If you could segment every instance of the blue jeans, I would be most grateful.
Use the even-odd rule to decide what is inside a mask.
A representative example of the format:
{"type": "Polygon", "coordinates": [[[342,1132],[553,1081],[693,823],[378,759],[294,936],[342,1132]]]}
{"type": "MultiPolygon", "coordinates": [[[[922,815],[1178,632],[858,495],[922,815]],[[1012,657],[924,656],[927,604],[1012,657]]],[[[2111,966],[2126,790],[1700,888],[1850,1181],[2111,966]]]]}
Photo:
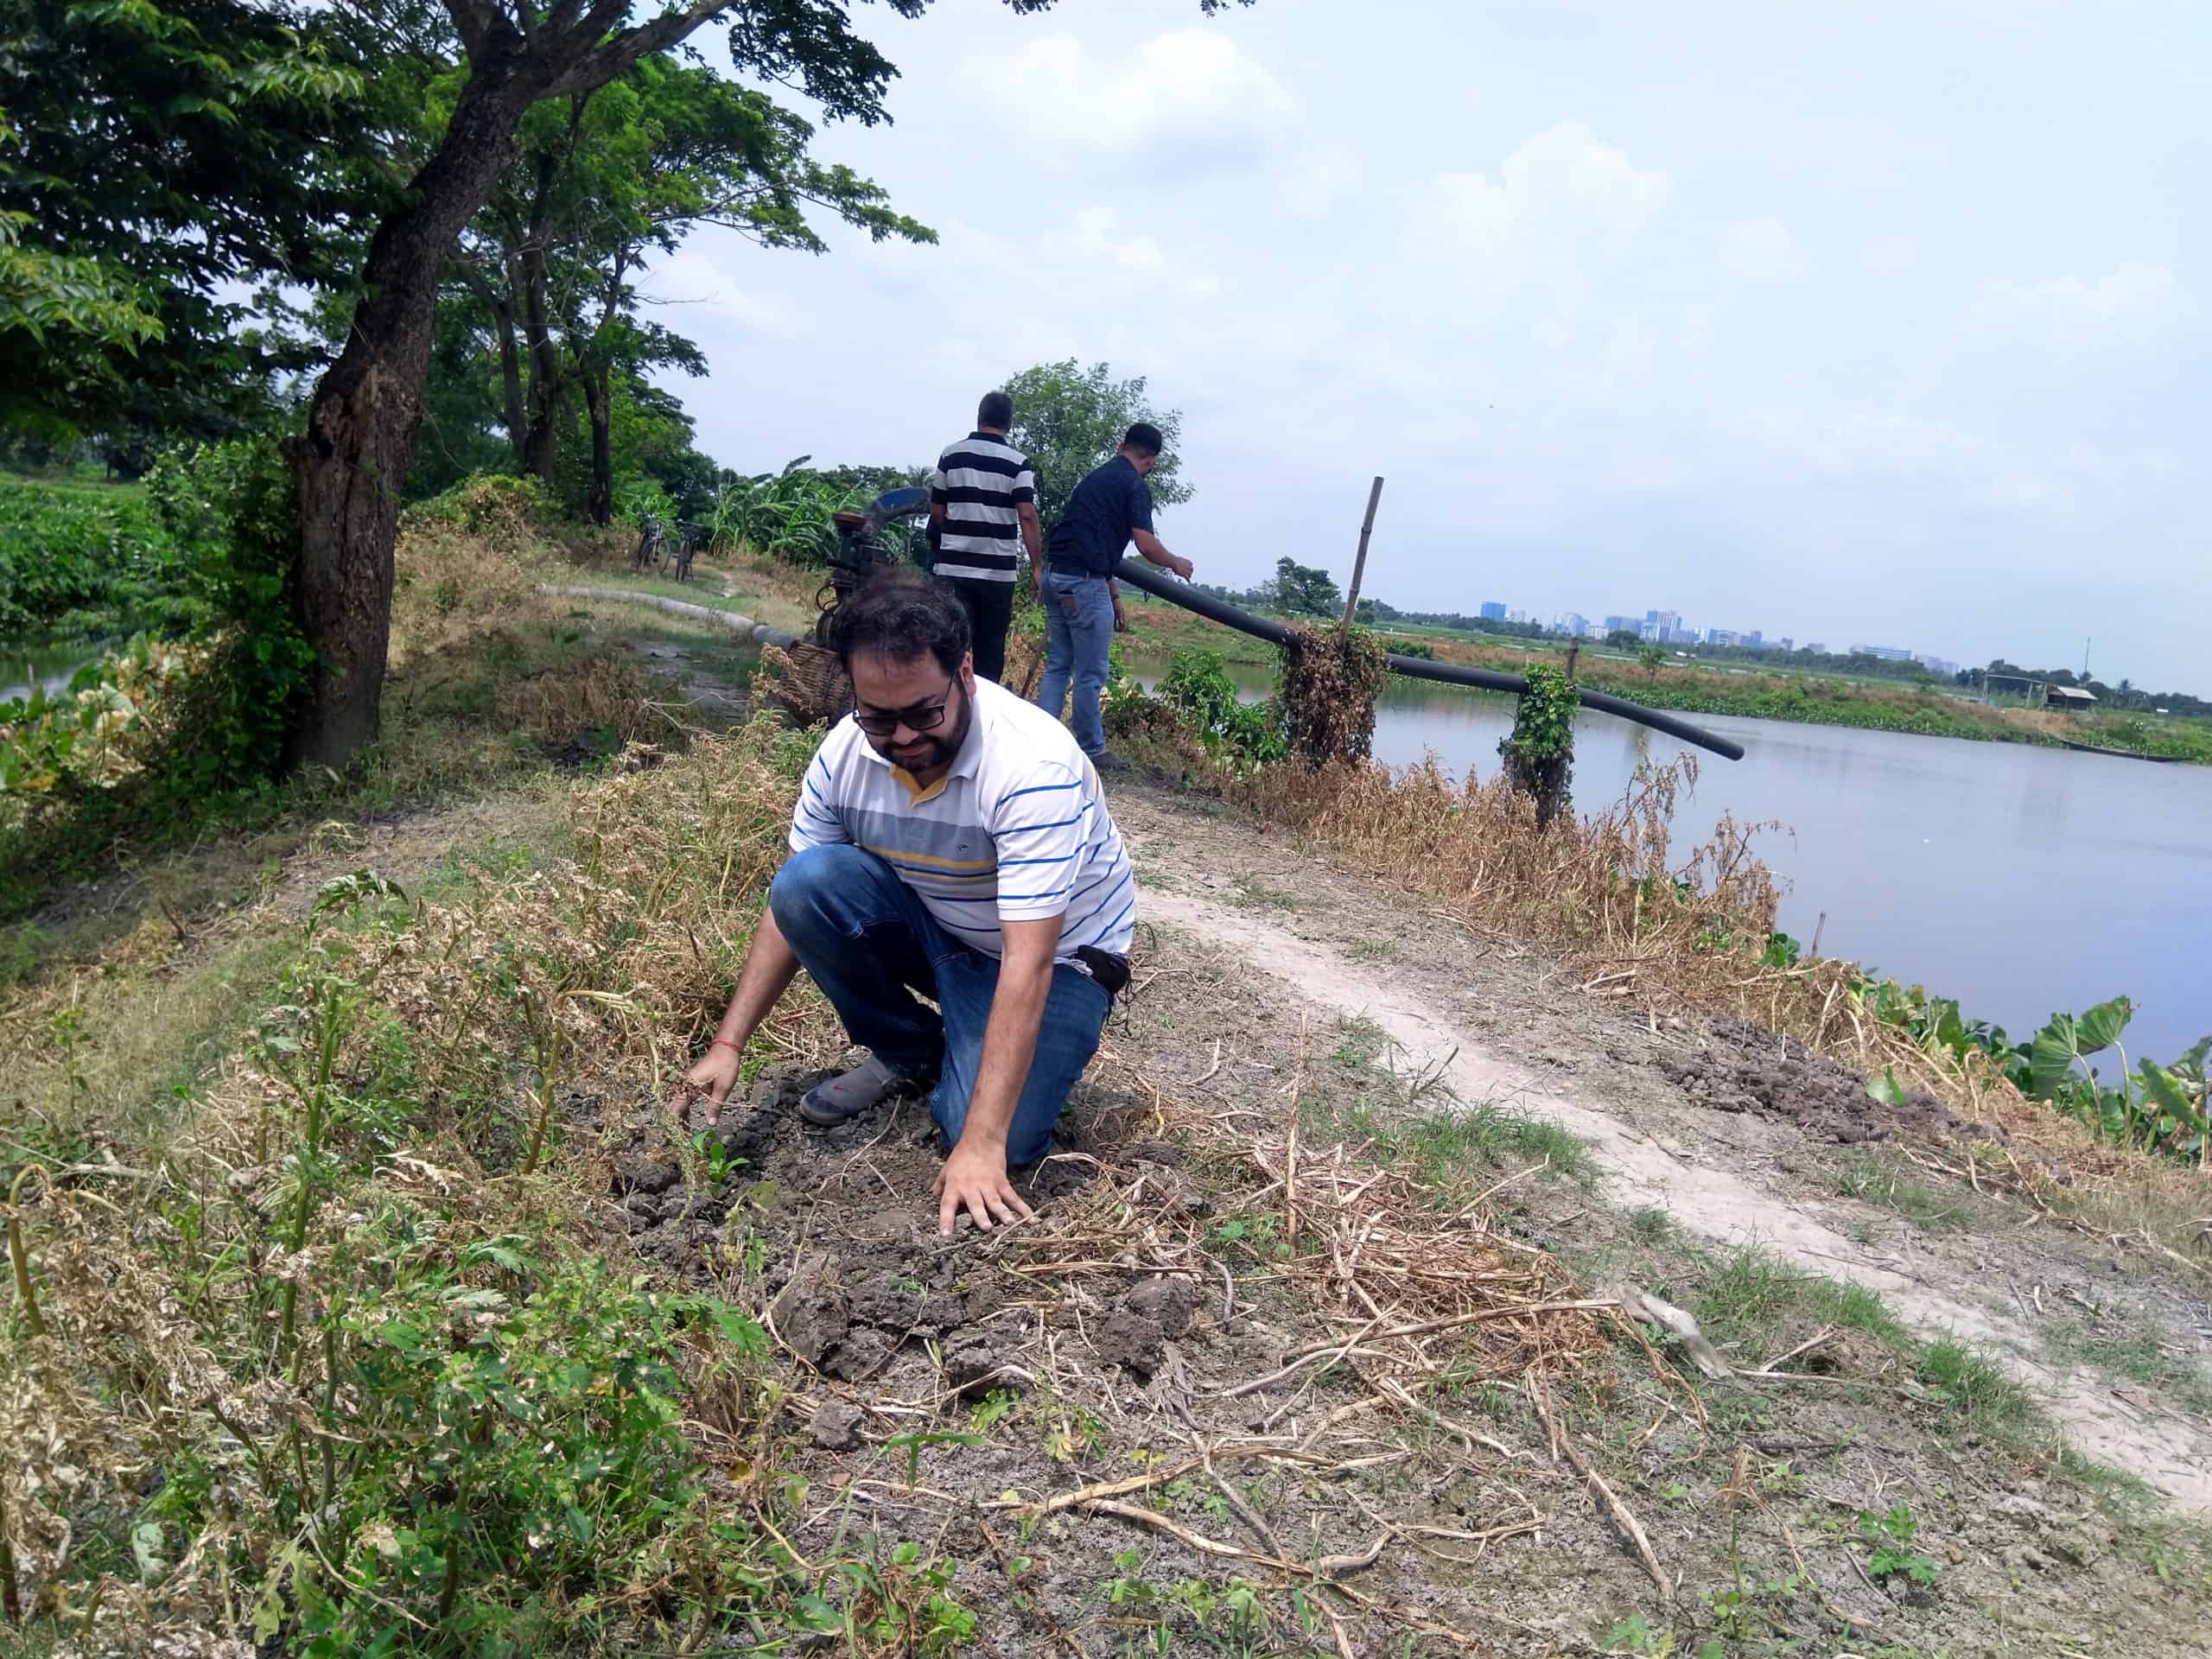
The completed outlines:
{"type": "MultiPolygon", "coordinates": [[[[961,1136],[979,1068],[1001,963],[960,943],[938,925],[922,902],[883,860],[849,844],[811,848],[790,857],[772,883],[769,903],[779,928],[809,974],[836,1009],[851,1039],[909,1079],[936,1079],[930,1110],[948,1151],[961,1136]],[[936,1011],[917,1000],[916,991],[936,1000],[936,1011]]],[[[1052,1126],[1097,1047],[1111,999],[1079,968],[1056,963],[1033,1058],[1009,1132],[1006,1155],[1010,1166],[1031,1165],[1046,1155],[1052,1126]]]]}
{"type": "Polygon", "coordinates": [[[1047,625],[1046,664],[1039,691],[1039,704],[1057,719],[1060,716],[1072,674],[1074,695],[1072,731],[1084,753],[1096,758],[1105,747],[1100,710],[1100,695],[1107,680],[1113,632],[1113,609],[1108,579],[1071,572],[1052,564],[1047,569],[1041,593],[1047,625]]]}

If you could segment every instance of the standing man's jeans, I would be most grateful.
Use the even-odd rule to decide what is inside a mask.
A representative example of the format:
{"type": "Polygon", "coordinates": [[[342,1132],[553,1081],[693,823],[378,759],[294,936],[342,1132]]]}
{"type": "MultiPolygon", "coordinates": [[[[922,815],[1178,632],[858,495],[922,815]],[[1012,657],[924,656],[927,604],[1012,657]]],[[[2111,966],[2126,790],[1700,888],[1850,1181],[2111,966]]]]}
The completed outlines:
{"type": "MultiPolygon", "coordinates": [[[[948,1152],[961,1135],[977,1076],[1001,962],[962,944],[937,925],[921,901],[881,858],[848,844],[811,847],[787,860],[771,887],[770,905],[779,927],[807,972],[836,1007],[850,1038],[906,1078],[936,1081],[930,1109],[948,1152]],[[942,1014],[916,1000],[916,990],[937,1001],[942,1014]]],[[[1111,999],[1097,983],[1077,966],[1056,963],[1033,1054],[1009,1130],[1007,1154],[1010,1167],[1033,1164],[1046,1155],[1052,1126],[1097,1047],[1111,999]]]]}
{"type": "Polygon", "coordinates": [[[943,578],[959,600],[969,620],[975,674],[995,683],[1003,683],[1006,644],[1016,583],[1013,579],[1003,582],[963,578],[943,578]]]}
{"type": "Polygon", "coordinates": [[[1048,567],[1040,593],[1047,623],[1047,656],[1038,700],[1045,709],[1058,719],[1072,677],[1074,693],[1072,733],[1084,753],[1095,758],[1105,749],[1099,698],[1107,679],[1114,625],[1112,601],[1108,579],[1067,572],[1056,563],[1048,567]]]}

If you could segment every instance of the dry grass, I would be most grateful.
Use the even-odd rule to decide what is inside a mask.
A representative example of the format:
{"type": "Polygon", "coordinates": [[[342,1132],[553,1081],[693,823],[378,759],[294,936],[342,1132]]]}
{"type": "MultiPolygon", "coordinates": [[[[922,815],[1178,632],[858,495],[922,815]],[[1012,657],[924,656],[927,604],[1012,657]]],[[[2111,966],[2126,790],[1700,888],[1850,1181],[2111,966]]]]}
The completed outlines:
{"type": "MultiPolygon", "coordinates": [[[[407,1262],[464,1262],[496,1240],[529,1240],[542,1261],[588,1262],[596,1243],[589,1219],[611,1154],[568,1122],[578,1090],[649,1090],[726,992],[758,893],[780,858],[791,785],[808,744],[763,724],[677,757],[639,753],[628,770],[574,791],[574,857],[543,869],[482,874],[450,906],[399,904],[356,883],[350,909],[258,937],[257,949],[226,963],[252,967],[261,1013],[249,1034],[209,1053],[183,1039],[207,1006],[235,1003],[179,975],[168,1012],[137,1016],[111,1003],[78,1028],[79,1052],[45,1064],[60,1079],[60,1109],[11,1110],[0,1170],[35,1170],[16,1198],[43,1336],[10,1318],[0,1406],[0,1491],[34,1605],[98,1630],[102,1651],[148,1651],[159,1634],[235,1629],[257,1592],[289,1605],[314,1570],[296,1551],[358,1546],[362,1516],[303,1527],[302,1493],[369,1478],[381,1447],[405,1461],[419,1405],[372,1399],[378,1343],[345,1310],[389,1297],[407,1262]],[[212,1507],[181,1497],[151,1570],[120,1571],[114,1550],[150,1472],[177,1481],[188,1468],[215,1474],[212,1507]],[[305,1105],[322,1008],[338,1008],[327,1122],[317,1131],[305,1105]],[[141,1067],[175,1079],[166,1114],[145,1110],[141,1067]],[[274,1315],[297,1302],[304,1336],[288,1354],[274,1315]],[[296,1249],[286,1232],[296,1206],[306,1222],[296,1249]],[[320,1172],[302,1202],[301,1167],[320,1172]]],[[[709,1329],[675,1339],[708,1421],[744,1429],[721,1340],[709,1329]]],[[[11,1058],[46,1045],[61,1001],[50,986],[6,1011],[11,1058]]],[[[454,1276],[442,1295],[473,1294],[519,1295],[512,1275],[490,1268],[454,1276]]],[[[506,1590],[499,1579],[470,1588],[496,1602],[506,1590]]],[[[435,1480],[428,1463],[399,1481],[435,1480]]],[[[214,1651],[195,1638],[169,1652],[214,1651]]]]}
{"type": "MultiPolygon", "coordinates": [[[[424,1649],[440,1641],[442,1560],[408,1553],[446,1513],[467,1514],[494,1547],[470,1557],[459,1595],[549,1651],[660,1651],[744,1630],[716,1621],[750,1611],[777,1630],[819,1586],[782,1550],[804,1495],[785,1474],[775,1438],[805,1393],[782,1398],[708,1318],[676,1320],[641,1297],[532,1350],[523,1319],[639,1270],[608,1223],[608,1166],[647,1138],[665,1085],[720,1011],[782,842],[812,737],[763,721],[672,753],[633,748],[615,771],[569,788],[563,858],[474,871],[445,902],[397,903],[356,883],[353,905],[308,926],[265,911],[238,925],[237,946],[254,950],[251,1036],[188,1041],[209,1014],[155,923],[111,948],[117,995],[87,999],[78,1084],[50,1050],[54,986],[0,1007],[0,1065],[37,1066],[69,1109],[10,1116],[0,1168],[38,1166],[12,1205],[47,1332],[34,1336],[10,1294],[0,1305],[0,1497],[34,1611],[76,1628],[87,1650],[210,1656],[264,1614],[296,1640],[298,1610],[355,1568],[348,1605],[424,1649]],[[594,1330],[626,1358],[664,1357],[678,1376],[687,1461],[659,1465],[646,1494],[673,1507],[632,1532],[623,1507],[595,1508],[588,1551],[533,1535],[488,1491],[467,1502],[444,1484],[442,1458],[507,1449],[518,1479],[549,1430],[522,1403],[466,1419],[483,1442],[442,1435],[381,1331],[418,1319],[456,1367],[495,1338],[547,1388],[594,1330]],[[309,1148],[299,1078],[319,1000],[334,984],[350,1012],[332,1052],[336,1103],[321,1147],[309,1148]],[[130,1028],[127,995],[156,966],[180,982],[167,1024],[130,1028]],[[166,1064],[182,1092],[132,1100],[132,1074],[166,1064]]],[[[1465,1649],[1477,1643],[1363,1587],[1357,1574],[1385,1554],[1438,1558],[1545,1524],[1535,1503],[1443,1529],[1360,1505],[1367,1534],[1332,1554],[1313,1543],[1333,1497],[1224,1539],[1136,1500],[1169,1481],[1259,1462],[1312,1478],[1311,1492],[1395,1451],[1372,1434],[1410,1435],[1494,1473],[1581,1494],[1660,1580],[1670,1576],[1569,1409],[1604,1394],[1614,1314],[1549,1258],[1499,1234],[1482,1192],[1441,1208],[1417,1171],[1304,1142],[1296,1089],[1258,1111],[1205,1112],[1109,1052],[1101,1063],[1153,1134],[1181,1139],[1210,1211],[1160,1169],[1103,1152],[1088,1181],[1030,1224],[970,1244],[978,1260],[1079,1318],[1104,1311],[1137,1275],[1175,1274],[1233,1304],[1241,1281],[1290,1320],[1294,1339],[1253,1374],[1212,1386],[1223,1408],[1179,1459],[1144,1463],[1121,1478],[982,1508],[1086,1513],[1153,1533],[1318,1607],[1340,1653],[1393,1650],[1408,1632],[1465,1649]],[[1504,1447],[1504,1427],[1455,1415],[1452,1391],[1481,1382],[1520,1390],[1545,1433],[1536,1446],[1504,1447]],[[1258,1429],[1225,1427],[1264,1389],[1274,1402],[1258,1429]],[[1220,1224],[1230,1214],[1255,1224],[1238,1243],[1220,1224]]],[[[1709,896],[1637,899],[1611,888],[1666,867],[1663,780],[1621,822],[1543,841],[1510,833],[1525,806],[1450,791],[1404,796],[1365,769],[1336,774],[1336,792],[1255,796],[1269,815],[1367,860],[1447,805],[1503,855],[1462,860],[1448,832],[1389,855],[1400,880],[1446,860],[1451,904],[1545,933],[1560,949],[1630,952],[1639,973],[1670,971],[1686,929],[1771,904],[1762,872],[1722,850],[1700,864],[1709,896]],[[1599,857],[1618,861],[1611,886],[1577,874],[1599,857]]],[[[1050,1340],[1023,1362],[1053,1398],[1135,1405],[1116,1373],[1075,1370],[1050,1340]]],[[[842,1046],[817,1002],[798,1001],[765,1033],[770,1052],[817,1062],[842,1046]]],[[[614,1443],[613,1384],[582,1394],[586,1443],[614,1443]]],[[[855,1651],[912,1651],[912,1627],[855,1651]]]]}
{"type": "MultiPolygon", "coordinates": [[[[607,1224],[609,1166],[639,1144],[634,1108],[580,1122],[579,1101],[655,1103],[720,1009],[771,874],[812,739],[765,721],[673,754],[632,749],[620,768],[570,791],[566,858],[474,872],[448,903],[403,902],[362,880],[338,883],[321,918],[257,912],[223,961],[253,981],[216,1001],[259,1010],[226,1040],[187,1039],[213,1005],[151,931],[115,944],[109,965],[128,990],[159,969],[175,981],[168,1012],[132,1025],[123,997],[83,1001],[82,1051],[65,1063],[49,1047],[56,988],[21,995],[0,1014],[10,1063],[42,1068],[51,1109],[11,1113],[0,1170],[32,1169],[14,1204],[43,1334],[11,1297],[0,1344],[0,1496],[32,1611],[75,1626],[102,1652],[208,1653],[259,1615],[296,1634],[299,1610],[338,1587],[338,1564],[403,1546],[341,1600],[425,1642],[440,1626],[443,1555],[410,1555],[404,1540],[448,1510],[501,1514],[497,1493],[470,1505],[439,1484],[453,1447],[380,1331],[427,1319],[461,1364],[493,1332],[523,1375],[526,1310],[590,1296],[598,1257],[623,1249],[607,1224]],[[308,1109],[322,1009],[334,1008],[328,1116],[318,1131],[308,1109]],[[177,1088],[152,1102],[130,1073],[163,1066],[177,1088]],[[149,1484],[170,1494],[142,1534],[149,1484]]],[[[1116,1081],[1150,1102],[1154,1131],[1180,1135],[1216,1205],[1274,1218],[1283,1249],[1258,1263],[1306,1335],[1262,1386],[1287,1395],[1267,1431],[1192,1433],[1200,1464],[1357,1470],[1387,1421],[1489,1459],[1497,1442],[1439,1407],[1442,1390],[1486,1378],[1532,1388],[1540,1410],[1608,1351],[1607,1313],[1547,1257],[1495,1234],[1481,1201],[1439,1211],[1412,1174],[1300,1147],[1298,1099],[1261,1124],[1192,1109],[1123,1069],[1116,1081]],[[1315,1387],[1357,1393],[1293,1432],[1279,1424],[1315,1387]]],[[[540,1551],[516,1541],[468,1558],[462,1594],[575,1651],[668,1643],[671,1627],[705,1629],[716,1596],[766,1616],[812,1582],[725,1534],[732,1514],[790,1529],[799,1497],[765,1444],[779,1413],[711,1319],[650,1330],[651,1304],[629,1300],[598,1336],[624,1353],[664,1356],[683,1380],[692,1455],[753,1471],[708,1503],[702,1486],[632,1539],[620,1506],[597,1509],[594,1553],[538,1570],[540,1551]]],[[[1059,1296],[1095,1278],[1110,1299],[1142,1272],[1183,1273],[1211,1293],[1230,1273],[1200,1210],[1158,1191],[1157,1167],[1108,1164],[1033,1224],[992,1237],[977,1264],[1059,1296]]],[[[1331,1601],[1330,1620],[1435,1633],[1419,1614],[1346,1582],[1380,1554],[1426,1542],[1381,1517],[1373,1548],[1336,1557],[1189,1535],[1256,1577],[1331,1601]]],[[[817,1001],[790,1002],[765,1036],[770,1052],[818,1061],[842,1043],[817,1001]]],[[[528,1411],[486,1416],[471,1446],[517,1476],[548,1429],[528,1411]]],[[[1050,1501],[1155,1529],[1181,1523],[1121,1500],[1168,1478],[1158,1470],[1050,1501]]],[[[1048,1346],[1032,1365],[1060,1398],[1104,1402],[1122,1386],[1112,1374],[1077,1371],[1048,1346]]],[[[671,1464],[650,1488],[658,1498],[691,1478],[671,1464]]],[[[587,1415],[613,1410],[620,1392],[581,1396],[587,1415]]]]}
{"type": "Polygon", "coordinates": [[[1621,800],[1602,813],[1563,816],[1546,832],[1536,829],[1534,804],[1497,776],[1458,785],[1432,764],[1395,772],[1377,764],[1233,771],[1179,736],[1151,744],[1148,759],[1179,770],[1269,823],[1309,838],[1343,864],[1435,901],[1481,931],[1556,956],[1584,993],[1634,1005],[1746,1017],[1869,1077],[1891,1074],[1904,1088],[1927,1091],[1965,1120],[1996,1125],[2011,1142],[1938,1148],[1944,1170],[1974,1185],[2016,1192],[2050,1215],[2101,1232],[2144,1234],[2154,1245],[2212,1262],[2212,1189],[2202,1173],[2107,1142],[2044,1103],[2025,1098],[1986,1054],[1958,1052],[1875,1017],[1856,964],[1830,958],[1779,967],[1760,959],[1777,910],[1774,878],[1751,849],[1758,825],[1725,815],[1708,842],[1684,851],[1673,843],[1675,799],[1696,778],[1695,758],[1640,770],[1621,800]]]}

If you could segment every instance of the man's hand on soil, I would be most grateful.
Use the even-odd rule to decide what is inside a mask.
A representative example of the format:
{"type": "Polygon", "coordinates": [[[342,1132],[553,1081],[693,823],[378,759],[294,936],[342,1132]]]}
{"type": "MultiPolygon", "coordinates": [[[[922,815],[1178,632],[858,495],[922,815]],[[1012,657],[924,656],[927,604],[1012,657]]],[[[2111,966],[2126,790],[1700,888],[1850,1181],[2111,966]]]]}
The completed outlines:
{"type": "Polygon", "coordinates": [[[687,1092],[683,1100],[677,1103],[679,1113],[695,1098],[703,1098],[705,1124],[711,1128],[718,1123],[721,1107],[739,1078],[742,1057],[737,1051],[723,1045],[710,1047],[685,1075],[683,1085],[687,1092]]]}
{"type": "Polygon", "coordinates": [[[964,1207],[975,1218],[979,1228],[988,1230],[995,1221],[1008,1224],[1033,1214],[1009,1180],[1003,1148],[971,1147],[965,1140],[955,1147],[938,1176],[933,1188],[940,1200],[939,1234],[951,1236],[959,1211],[964,1207]]]}

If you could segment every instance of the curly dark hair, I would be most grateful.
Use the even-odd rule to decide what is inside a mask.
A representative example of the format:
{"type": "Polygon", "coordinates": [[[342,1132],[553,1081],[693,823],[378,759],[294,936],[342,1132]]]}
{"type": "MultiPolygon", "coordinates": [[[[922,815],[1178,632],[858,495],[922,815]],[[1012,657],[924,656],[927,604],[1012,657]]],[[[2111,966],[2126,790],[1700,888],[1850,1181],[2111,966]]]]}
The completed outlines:
{"type": "Polygon", "coordinates": [[[969,623],[964,608],[946,584],[912,568],[893,566],[874,575],[837,608],[833,625],[833,645],[848,674],[856,652],[874,652],[894,662],[910,663],[929,654],[949,676],[956,676],[970,646],[969,623]]]}

